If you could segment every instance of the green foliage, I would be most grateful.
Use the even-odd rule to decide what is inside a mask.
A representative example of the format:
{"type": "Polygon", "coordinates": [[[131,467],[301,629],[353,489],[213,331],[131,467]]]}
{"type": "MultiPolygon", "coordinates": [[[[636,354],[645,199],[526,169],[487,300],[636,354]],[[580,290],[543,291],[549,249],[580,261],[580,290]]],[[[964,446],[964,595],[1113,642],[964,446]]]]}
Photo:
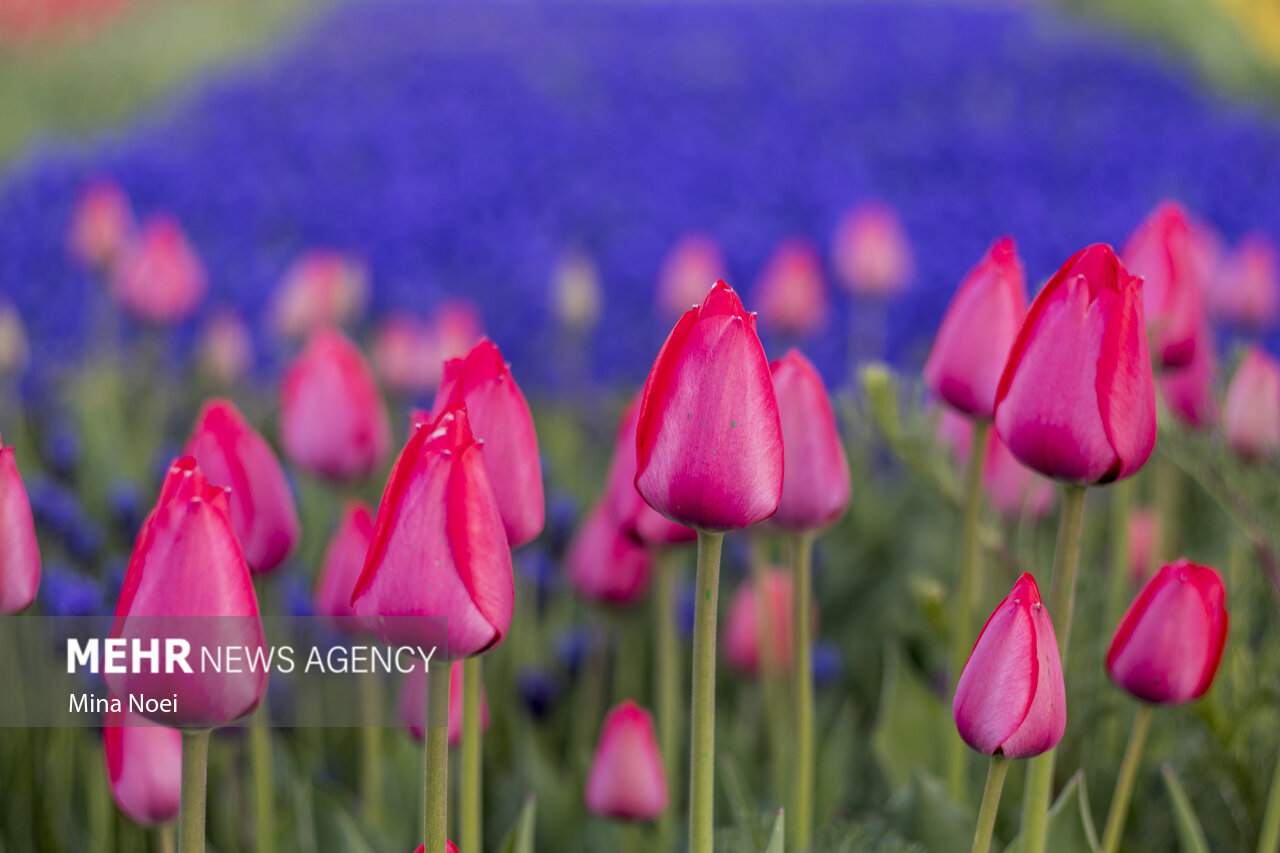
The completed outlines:
{"type": "Polygon", "coordinates": [[[774,823],[772,834],[767,849],[766,847],[764,853],[785,853],[785,816],[784,811],[780,809],[774,823]]]}
{"type": "Polygon", "coordinates": [[[498,853],[533,853],[536,821],[536,798],[531,795],[527,797],[517,820],[498,847],[498,853]]]}
{"type": "Polygon", "coordinates": [[[1208,853],[1209,849],[1202,827],[1188,798],[1174,770],[1166,763],[1160,769],[1174,810],[1180,846],[1183,853],[1208,853]]]}
{"type": "MultiPolygon", "coordinates": [[[[1077,772],[1068,783],[1050,809],[1046,849],[1059,853],[1098,853],[1099,842],[1090,811],[1083,772],[1077,772]]],[[[1017,838],[1006,848],[1006,853],[1018,853],[1021,849],[1021,839],[1017,838]]]]}

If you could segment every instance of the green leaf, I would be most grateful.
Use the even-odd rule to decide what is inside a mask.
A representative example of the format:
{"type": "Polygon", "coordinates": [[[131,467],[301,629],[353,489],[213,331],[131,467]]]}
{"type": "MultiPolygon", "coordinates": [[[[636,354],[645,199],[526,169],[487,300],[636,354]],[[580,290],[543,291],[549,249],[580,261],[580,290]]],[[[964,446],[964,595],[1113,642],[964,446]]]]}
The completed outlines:
{"type": "Polygon", "coordinates": [[[774,823],[770,841],[764,853],[785,853],[785,815],[783,809],[779,809],[774,823]]]}
{"type": "Polygon", "coordinates": [[[956,803],[948,797],[942,782],[936,777],[917,772],[912,774],[909,784],[892,797],[886,808],[894,827],[903,837],[916,842],[931,853],[966,853],[970,851],[976,824],[976,814],[970,809],[956,803]]]}
{"type": "Polygon", "coordinates": [[[900,788],[911,780],[914,771],[921,770],[938,775],[942,773],[942,756],[946,755],[948,746],[943,736],[951,726],[950,715],[919,674],[906,663],[897,649],[890,647],[887,653],[880,707],[872,737],[872,747],[876,757],[894,789],[900,788]]]}
{"type": "Polygon", "coordinates": [[[515,823],[498,846],[498,853],[533,853],[534,847],[537,808],[535,795],[530,794],[526,798],[520,813],[515,823]]]}
{"type": "MultiPolygon", "coordinates": [[[[1099,843],[1088,805],[1087,792],[1083,771],[1078,771],[1067,784],[1049,811],[1046,849],[1059,853],[1099,853],[1099,843]]],[[[1017,853],[1021,847],[1020,836],[1010,844],[1004,853],[1017,853]]]]}
{"type": "Polygon", "coordinates": [[[1204,832],[1187,795],[1171,766],[1165,763],[1160,769],[1175,812],[1176,824],[1181,850],[1185,853],[1208,853],[1209,849],[1204,832]]]}

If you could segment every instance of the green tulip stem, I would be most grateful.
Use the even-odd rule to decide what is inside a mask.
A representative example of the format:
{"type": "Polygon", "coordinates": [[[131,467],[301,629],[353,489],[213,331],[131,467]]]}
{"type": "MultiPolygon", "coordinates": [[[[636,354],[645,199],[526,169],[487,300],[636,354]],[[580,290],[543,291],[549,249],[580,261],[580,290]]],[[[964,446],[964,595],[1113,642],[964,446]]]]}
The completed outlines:
{"type": "Polygon", "coordinates": [[[1010,763],[1010,760],[998,753],[991,756],[988,768],[987,778],[976,826],[972,849],[972,853],[988,853],[990,848],[1001,795],[1010,763]]]}
{"type": "Polygon", "coordinates": [[[812,621],[813,607],[812,584],[812,562],[813,534],[801,532],[792,538],[794,581],[793,601],[794,699],[795,753],[791,802],[786,828],[791,831],[790,850],[802,853],[810,848],[813,816],[814,758],[814,693],[812,663],[812,621]]]}
{"type": "Polygon", "coordinates": [[[437,661],[434,666],[429,666],[427,674],[427,721],[424,757],[424,817],[426,850],[446,850],[448,803],[448,714],[451,667],[447,661],[437,661]]]}
{"type": "Polygon", "coordinates": [[[680,713],[680,680],[679,641],[674,598],[676,577],[679,567],[679,555],[669,550],[655,555],[657,566],[653,603],[656,637],[656,661],[655,686],[659,745],[668,786],[669,803],[679,802],[678,756],[682,732],[680,713]]]}
{"type": "Polygon", "coordinates": [[[714,832],[715,713],[716,654],[718,589],[723,533],[699,531],[692,666],[689,853],[712,853],[714,832]]]}
{"type": "Polygon", "coordinates": [[[481,748],[482,742],[481,715],[482,672],[481,657],[471,657],[464,662],[462,687],[463,691],[463,715],[460,802],[461,815],[459,840],[462,850],[482,851],[482,773],[481,748]]]}
{"type": "Polygon", "coordinates": [[[265,708],[250,725],[248,735],[255,805],[255,848],[258,853],[275,853],[275,808],[273,802],[273,768],[271,738],[265,708]]]}
{"type": "Polygon", "coordinates": [[[205,853],[206,788],[208,753],[211,729],[183,730],[182,736],[181,796],[179,818],[179,853],[205,853]]]}
{"type": "Polygon", "coordinates": [[[1271,784],[1270,791],[1264,815],[1257,849],[1258,853],[1277,853],[1280,849],[1280,756],[1278,756],[1271,784]]]}
{"type": "Polygon", "coordinates": [[[1107,620],[1113,625],[1119,621],[1128,602],[1129,580],[1130,520],[1133,498],[1134,484],[1132,478],[1117,482],[1110,490],[1111,507],[1110,530],[1110,567],[1107,620]]]}
{"type": "Polygon", "coordinates": [[[370,825],[378,826],[381,821],[382,777],[380,756],[383,694],[380,680],[376,677],[366,680],[360,692],[361,700],[362,726],[360,736],[360,793],[366,819],[370,825]]]}
{"type": "Polygon", "coordinates": [[[789,733],[785,688],[782,677],[783,665],[777,654],[782,626],[774,624],[775,609],[771,604],[768,594],[768,559],[759,534],[749,536],[750,552],[749,563],[758,630],[758,680],[764,707],[769,763],[772,772],[775,795],[780,798],[787,795],[789,774],[787,765],[792,753],[794,741],[789,733]]]}
{"type": "Polygon", "coordinates": [[[1153,710],[1153,706],[1144,703],[1139,707],[1121,765],[1104,830],[1101,847],[1102,853],[1117,853],[1128,811],[1141,758],[1141,754],[1149,731],[1153,710]]]}

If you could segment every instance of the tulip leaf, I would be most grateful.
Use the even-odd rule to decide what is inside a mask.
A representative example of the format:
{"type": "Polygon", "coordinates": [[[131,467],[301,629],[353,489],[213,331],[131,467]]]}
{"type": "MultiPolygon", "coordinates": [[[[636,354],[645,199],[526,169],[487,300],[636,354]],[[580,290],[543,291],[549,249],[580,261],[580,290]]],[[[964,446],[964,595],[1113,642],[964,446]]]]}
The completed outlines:
{"type": "Polygon", "coordinates": [[[770,841],[764,853],[785,853],[785,817],[784,810],[780,809],[774,822],[770,841]]]}
{"type": "Polygon", "coordinates": [[[516,821],[498,847],[499,853],[533,853],[534,847],[537,808],[535,795],[530,794],[526,798],[520,813],[516,821]]]}
{"type": "Polygon", "coordinates": [[[937,777],[914,771],[907,786],[899,790],[889,801],[887,808],[893,826],[903,837],[920,845],[931,853],[966,853],[970,850],[976,824],[976,815],[971,809],[956,803],[947,795],[944,785],[937,777]]]}
{"type": "Polygon", "coordinates": [[[906,663],[898,650],[891,647],[887,653],[883,686],[877,720],[872,735],[872,748],[879,763],[894,789],[900,788],[911,780],[914,771],[919,769],[939,775],[942,770],[942,756],[947,755],[947,745],[942,734],[954,728],[946,709],[919,674],[906,663]]]}
{"type": "Polygon", "coordinates": [[[1209,847],[1201,824],[1181,783],[1170,765],[1165,764],[1160,768],[1175,814],[1175,822],[1181,850],[1185,853],[1208,853],[1209,847]]]}
{"type": "MultiPolygon", "coordinates": [[[[1088,805],[1087,792],[1083,771],[1078,771],[1067,784],[1049,811],[1046,849],[1061,853],[1099,853],[1099,843],[1088,805]]],[[[1021,848],[1021,837],[1017,837],[1006,849],[1005,853],[1017,853],[1021,848]]]]}

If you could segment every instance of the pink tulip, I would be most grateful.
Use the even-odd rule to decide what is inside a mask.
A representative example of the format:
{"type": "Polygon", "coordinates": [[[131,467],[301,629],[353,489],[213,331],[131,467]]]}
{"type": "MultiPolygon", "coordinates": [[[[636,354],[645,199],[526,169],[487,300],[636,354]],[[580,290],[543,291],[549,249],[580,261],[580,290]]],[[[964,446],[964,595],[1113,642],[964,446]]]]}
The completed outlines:
{"type": "Polygon", "coordinates": [[[87,184],[75,202],[68,239],[69,249],[74,257],[87,266],[107,271],[123,252],[131,239],[134,225],[131,207],[124,193],[116,182],[109,178],[99,178],[87,184]]]}
{"type": "Polygon", "coordinates": [[[368,504],[353,499],[347,505],[324,555],[314,601],[316,614],[333,628],[347,636],[356,636],[364,630],[351,604],[352,594],[363,569],[374,530],[374,515],[368,504]]]}
{"type": "Polygon", "coordinates": [[[771,522],[781,528],[794,531],[812,531],[827,527],[843,515],[850,501],[851,487],[847,458],[837,427],[826,388],[817,370],[801,353],[794,349],[770,366],[782,430],[784,457],[784,474],[781,500],[771,522]]]}
{"type": "Polygon", "coordinates": [[[1123,617],[1109,647],[1106,664],[1111,680],[1138,699],[1155,704],[1180,704],[1200,697],[1209,689],[1221,659],[1228,628],[1228,616],[1225,604],[1226,593],[1221,578],[1215,570],[1183,560],[1161,568],[1144,587],[1123,617]]]}
{"type": "Polygon", "coordinates": [[[796,338],[806,338],[819,331],[825,324],[829,312],[829,308],[822,264],[817,248],[803,238],[792,238],[782,242],[768,259],[755,287],[754,296],[759,309],[760,321],[765,327],[796,338]]]}
{"type": "Polygon", "coordinates": [[[1178,369],[1161,373],[1157,380],[1161,395],[1171,412],[1186,425],[1194,429],[1203,429],[1213,425],[1217,416],[1214,383],[1217,371],[1215,348],[1212,332],[1207,323],[1202,318],[1194,355],[1190,363],[1178,369]]]}
{"type": "Polygon", "coordinates": [[[635,483],[637,470],[636,447],[636,435],[641,399],[638,393],[628,405],[622,416],[616,437],[603,499],[607,511],[624,531],[644,545],[661,546],[693,541],[696,537],[696,531],[670,521],[659,514],[645,502],[637,490],[635,483]]]}
{"type": "MultiPolygon", "coordinates": [[[[727,661],[734,669],[748,676],[755,676],[760,672],[761,658],[761,640],[760,619],[762,607],[759,597],[761,589],[753,580],[739,586],[730,605],[723,635],[724,654],[727,661]]],[[[785,569],[771,568],[764,575],[763,593],[765,600],[763,608],[769,619],[768,634],[772,650],[769,665],[784,674],[792,672],[794,659],[793,644],[793,582],[791,573],[785,569]]],[[[816,617],[814,631],[816,637],[816,617]]]]}
{"type": "Polygon", "coordinates": [[[286,453],[293,461],[312,473],[331,480],[351,480],[366,477],[382,464],[390,448],[391,435],[388,415],[372,372],[360,351],[348,338],[335,329],[322,329],[313,335],[304,349],[287,368],[282,381],[280,393],[280,419],[281,439],[286,453]]]}
{"type": "Polygon", "coordinates": [[[322,328],[341,326],[357,318],[362,314],[368,298],[368,274],[364,264],[330,249],[314,249],[303,254],[288,268],[274,297],[271,310],[273,326],[278,334],[289,339],[304,339],[322,328]]]}
{"type": "Polygon", "coordinates": [[[999,604],[982,630],[958,681],[952,711],[961,737],[972,748],[985,755],[999,754],[1011,759],[1032,757],[1054,748],[1063,736],[1066,722],[1065,689],[1055,633],[1033,577],[1024,572],[1004,601],[999,604]]]}
{"type": "Polygon", "coordinates": [[[869,202],[854,208],[847,213],[837,226],[833,242],[832,259],[838,281],[849,292],[866,297],[880,299],[890,297],[905,289],[913,273],[912,251],[905,230],[894,210],[883,203],[869,202]]]}
{"type": "Polygon", "coordinates": [[[1149,507],[1141,507],[1133,510],[1130,514],[1128,530],[1128,561],[1131,580],[1137,585],[1146,581],[1153,563],[1161,534],[1161,522],[1159,514],[1149,507]]]}
{"type": "Polygon", "coordinates": [[[154,725],[138,714],[123,712],[109,713],[104,721],[103,735],[106,768],[112,796],[121,811],[135,823],[145,826],[158,826],[174,820],[178,815],[181,795],[182,735],[177,729],[154,725]]]}
{"type": "Polygon", "coordinates": [[[651,578],[652,564],[649,554],[640,542],[628,533],[618,522],[605,504],[600,502],[591,510],[571,541],[566,559],[571,580],[578,593],[590,600],[622,606],[634,603],[646,593],[651,578]]]}
{"type": "Polygon", "coordinates": [[[282,564],[298,544],[301,534],[299,519],[287,479],[274,452],[263,437],[249,425],[230,400],[216,399],[205,402],[184,452],[195,459],[210,482],[227,488],[231,519],[251,570],[260,574],[268,573],[282,564]]]}
{"type": "Polygon", "coordinates": [[[192,457],[184,457],[173,464],[163,482],[156,506],[141,527],[123,583],[110,637],[128,640],[129,647],[158,648],[162,656],[171,639],[186,640],[190,647],[192,673],[158,664],[155,671],[144,662],[121,673],[106,672],[106,683],[117,696],[137,693],[160,699],[176,695],[176,709],[147,714],[151,720],[179,728],[218,728],[252,713],[266,694],[268,675],[265,665],[267,648],[253,583],[230,518],[226,490],[208,482],[192,457]],[[227,648],[241,649],[240,665],[220,672],[200,665],[205,655],[219,655],[227,648]]]}
{"type": "Polygon", "coordinates": [[[1249,349],[1240,364],[1228,388],[1222,419],[1228,444],[1235,453],[1247,459],[1262,459],[1274,455],[1280,447],[1280,364],[1262,349],[1256,346],[1249,349]]]}
{"type": "MultiPolygon", "coordinates": [[[[425,669],[417,664],[404,678],[399,701],[399,709],[402,727],[416,740],[424,741],[427,719],[427,696],[428,688],[425,669]]],[[[464,667],[462,661],[453,661],[450,671],[450,692],[447,727],[447,741],[450,748],[457,747],[461,742],[463,722],[463,689],[464,667]]],[[[488,731],[490,724],[490,712],[486,691],[481,686],[481,734],[488,731]]],[[[433,658],[432,665],[444,665],[433,658]]]]}
{"type": "Polygon", "coordinates": [[[232,385],[238,382],[252,369],[254,360],[254,347],[251,332],[239,315],[231,310],[223,310],[211,316],[202,329],[196,357],[202,373],[219,384],[232,385]]]}
{"type": "Polygon", "coordinates": [[[746,527],[770,517],[776,510],[782,493],[783,455],[781,427],[770,369],[756,331],[756,316],[745,311],[735,291],[719,280],[704,301],[681,317],[660,351],[646,383],[637,430],[637,489],[653,509],[674,522],[703,530],[720,531],[746,527]]]}
{"type": "Polygon", "coordinates": [[[990,419],[993,415],[997,388],[1010,350],[1026,313],[1025,276],[1012,239],[1005,237],[993,244],[984,257],[963,279],[943,319],[924,369],[925,381],[934,394],[961,412],[976,418],[990,419]]]}
{"type": "Polygon", "coordinates": [[[186,319],[194,312],[204,298],[207,288],[207,271],[175,218],[162,214],[147,221],[134,241],[128,245],[115,269],[112,283],[114,296],[128,313],[141,321],[157,325],[173,325],[186,319]]]}
{"type": "Polygon", "coordinates": [[[966,465],[972,448],[973,438],[973,421],[949,407],[940,407],[935,434],[938,445],[949,451],[959,466],[966,465]]]}
{"type": "Polygon", "coordinates": [[[491,473],[490,480],[510,543],[513,548],[529,542],[538,535],[544,525],[545,505],[540,458],[533,419],[527,403],[499,349],[492,341],[482,338],[464,358],[445,362],[444,375],[433,407],[433,416],[438,417],[448,409],[464,403],[475,436],[483,445],[483,460],[491,473]]]}
{"type": "Polygon", "coordinates": [[[439,383],[442,371],[437,342],[431,328],[411,315],[399,313],[388,316],[379,326],[372,347],[372,359],[379,376],[387,388],[398,393],[417,395],[435,389],[439,383]]]}
{"type": "MultiPolygon", "coordinates": [[[[1003,515],[1013,518],[1027,517],[1033,520],[1043,518],[1053,506],[1056,494],[1053,483],[1025,466],[1015,458],[994,430],[989,431],[981,477],[981,484],[992,507],[1003,515]]],[[[949,449],[960,467],[967,466],[973,439],[973,422],[967,417],[950,408],[943,408],[937,428],[938,441],[949,449]]]]}
{"type": "Polygon", "coordinates": [[[463,357],[473,348],[483,333],[483,325],[479,309],[472,303],[463,299],[450,299],[437,306],[430,318],[430,325],[436,341],[440,361],[463,357]]]}
{"type": "Polygon", "coordinates": [[[1215,270],[1206,292],[1208,306],[1214,317],[1250,331],[1260,331],[1272,327],[1280,313],[1280,251],[1269,237],[1259,232],[1244,235],[1215,270]]]}
{"type": "Polygon", "coordinates": [[[41,576],[41,559],[28,494],[17,467],[14,447],[4,447],[0,439],[0,615],[11,615],[24,610],[32,604],[36,596],[41,576]]]}
{"type": "Polygon", "coordinates": [[[1190,222],[1182,206],[1165,200],[1133,232],[1123,250],[1124,265],[1130,273],[1143,279],[1144,313],[1150,336],[1152,354],[1163,369],[1175,369],[1187,365],[1194,357],[1203,310],[1201,288],[1197,275],[1201,272],[1190,222]]]}
{"type": "Polygon", "coordinates": [[[671,249],[663,262],[657,281],[657,305],[662,316],[679,318],[702,299],[709,284],[725,277],[727,273],[727,265],[715,240],[707,234],[692,232],[682,237],[671,249]]]}
{"type": "Polygon", "coordinates": [[[626,700],[608,712],[592,763],[586,787],[585,797],[587,808],[596,816],[631,821],[654,821],[666,811],[668,800],[667,783],[650,713],[630,700],[626,700]]]}
{"type": "Polygon", "coordinates": [[[1141,281],[1128,273],[1108,246],[1097,244],[1074,254],[1039,292],[1015,341],[997,391],[994,421],[1000,437],[1019,460],[1048,477],[1082,484],[1110,482],[1130,476],[1142,467],[1152,452],[1156,437],[1156,412],[1153,379],[1144,322],[1141,281]]]}
{"type": "Polygon", "coordinates": [[[465,406],[446,411],[431,425],[414,429],[393,468],[379,506],[374,532],[365,564],[352,596],[352,605],[361,623],[387,644],[437,647],[437,659],[449,660],[481,654],[500,644],[510,627],[514,596],[510,549],[478,441],[472,435],[465,406]]]}

